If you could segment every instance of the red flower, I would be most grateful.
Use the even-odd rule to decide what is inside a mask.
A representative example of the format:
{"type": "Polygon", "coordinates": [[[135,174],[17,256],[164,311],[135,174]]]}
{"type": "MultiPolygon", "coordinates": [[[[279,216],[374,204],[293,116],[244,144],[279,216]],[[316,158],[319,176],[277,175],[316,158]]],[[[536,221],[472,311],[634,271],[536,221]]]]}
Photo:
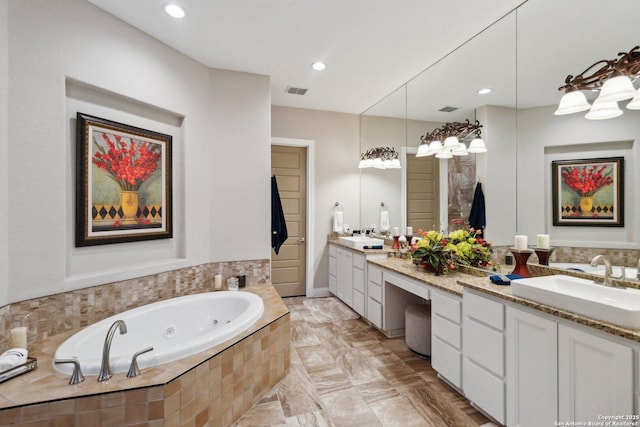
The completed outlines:
{"type": "Polygon", "coordinates": [[[613,183],[613,179],[611,175],[614,169],[607,165],[598,166],[597,164],[592,166],[574,167],[568,167],[563,169],[561,175],[564,183],[571,189],[583,197],[592,196],[601,189],[613,183]]]}
{"type": "Polygon", "coordinates": [[[120,186],[122,190],[133,191],[138,190],[141,184],[147,180],[156,170],[162,155],[157,148],[152,143],[131,139],[123,138],[119,135],[113,135],[116,141],[115,144],[111,139],[108,134],[102,132],[102,137],[106,142],[108,150],[94,140],[97,151],[93,156],[92,161],[97,167],[107,172],[120,186]]]}

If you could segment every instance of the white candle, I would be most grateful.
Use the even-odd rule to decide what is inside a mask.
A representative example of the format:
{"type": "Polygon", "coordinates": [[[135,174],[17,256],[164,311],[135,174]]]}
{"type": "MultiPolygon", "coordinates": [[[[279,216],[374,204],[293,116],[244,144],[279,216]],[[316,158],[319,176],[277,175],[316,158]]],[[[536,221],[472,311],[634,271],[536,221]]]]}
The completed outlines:
{"type": "Polygon", "coordinates": [[[410,236],[413,235],[413,228],[408,226],[406,228],[406,235],[410,236]]]}
{"type": "Polygon", "coordinates": [[[222,287],[222,278],[221,274],[217,274],[214,276],[215,284],[215,288],[216,290],[220,290],[222,287]]]}
{"type": "Polygon", "coordinates": [[[515,238],[515,248],[518,250],[526,250],[528,246],[527,240],[527,236],[525,235],[516,235],[515,238]]]}
{"type": "Polygon", "coordinates": [[[537,247],[540,248],[545,249],[549,249],[550,247],[550,236],[547,234],[538,234],[537,237],[537,247]]]}
{"type": "Polygon", "coordinates": [[[10,332],[10,348],[22,348],[27,349],[27,327],[19,327],[13,328],[10,332]]]}
{"type": "Polygon", "coordinates": [[[392,232],[393,230],[393,236],[398,236],[400,235],[400,231],[399,227],[393,227],[392,232]]]}

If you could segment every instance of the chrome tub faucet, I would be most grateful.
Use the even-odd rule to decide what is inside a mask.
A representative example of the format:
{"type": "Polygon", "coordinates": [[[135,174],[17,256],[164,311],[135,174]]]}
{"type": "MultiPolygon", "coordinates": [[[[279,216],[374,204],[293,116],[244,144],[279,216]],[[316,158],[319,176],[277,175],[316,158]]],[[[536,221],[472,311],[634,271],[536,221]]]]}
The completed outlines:
{"type": "Polygon", "coordinates": [[[110,327],[106,336],[104,343],[103,349],[101,369],[99,374],[98,381],[105,381],[111,378],[112,374],[110,370],[109,356],[111,344],[116,331],[118,328],[121,335],[127,333],[127,328],[125,322],[122,320],[116,320],[110,327]]]}

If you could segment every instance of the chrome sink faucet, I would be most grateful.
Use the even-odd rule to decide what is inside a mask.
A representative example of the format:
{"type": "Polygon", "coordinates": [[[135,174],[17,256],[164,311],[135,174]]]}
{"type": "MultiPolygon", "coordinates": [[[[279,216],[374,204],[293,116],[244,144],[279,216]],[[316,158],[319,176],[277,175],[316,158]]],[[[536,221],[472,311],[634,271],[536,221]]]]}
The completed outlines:
{"type": "Polygon", "coordinates": [[[106,336],[103,348],[102,360],[101,369],[99,374],[98,381],[105,381],[111,378],[112,376],[110,369],[109,357],[111,344],[116,331],[119,327],[120,334],[127,334],[127,328],[125,322],[122,320],[116,320],[110,327],[106,336]]]}
{"type": "Polygon", "coordinates": [[[622,272],[621,276],[616,276],[612,274],[612,267],[609,259],[604,255],[596,255],[591,261],[591,266],[595,267],[599,264],[604,264],[605,268],[604,276],[604,280],[603,284],[606,286],[615,287],[621,286],[614,283],[612,279],[623,279],[625,276],[624,267],[622,268],[622,272]]]}

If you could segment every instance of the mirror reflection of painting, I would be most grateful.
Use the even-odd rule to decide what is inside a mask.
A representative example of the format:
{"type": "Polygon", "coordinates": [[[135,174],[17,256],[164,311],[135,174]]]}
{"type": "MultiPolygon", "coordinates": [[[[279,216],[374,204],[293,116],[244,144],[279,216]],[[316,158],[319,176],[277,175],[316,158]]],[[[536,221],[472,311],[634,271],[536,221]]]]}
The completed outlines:
{"type": "Polygon", "coordinates": [[[618,157],[616,158],[603,158],[583,160],[576,160],[554,161],[552,166],[554,221],[554,225],[587,225],[610,226],[624,226],[621,194],[624,188],[623,177],[624,158],[618,157]]]}

